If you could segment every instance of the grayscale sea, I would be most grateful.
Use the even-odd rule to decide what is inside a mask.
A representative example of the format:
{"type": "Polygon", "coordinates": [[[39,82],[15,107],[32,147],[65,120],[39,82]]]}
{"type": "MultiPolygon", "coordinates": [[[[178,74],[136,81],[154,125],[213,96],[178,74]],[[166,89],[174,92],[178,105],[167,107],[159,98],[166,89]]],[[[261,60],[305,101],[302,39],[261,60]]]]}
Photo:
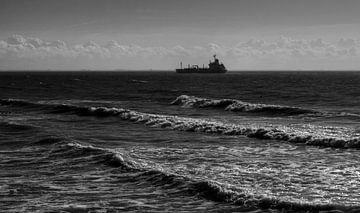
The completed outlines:
{"type": "Polygon", "coordinates": [[[47,72],[0,72],[0,212],[253,212],[360,212],[360,72],[292,72],[229,72],[225,74],[177,74],[173,72],[60,72],[51,71],[47,72]]]}

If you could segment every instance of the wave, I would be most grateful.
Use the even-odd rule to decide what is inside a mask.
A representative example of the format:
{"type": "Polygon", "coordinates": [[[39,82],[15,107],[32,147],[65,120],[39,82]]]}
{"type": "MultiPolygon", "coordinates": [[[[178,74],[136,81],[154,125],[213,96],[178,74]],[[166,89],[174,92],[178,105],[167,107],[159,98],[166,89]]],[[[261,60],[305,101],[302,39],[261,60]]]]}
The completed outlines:
{"type": "Polygon", "coordinates": [[[358,137],[353,138],[335,137],[324,137],[323,135],[314,133],[306,133],[287,128],[276,127],[270,128],[255,127],[240,125],[223,123],[209,120],[189,118],[183,117],[164,115],[145,113],[135,111],[127,109],[117,108],[95,107],[88,107],[88,108],[72,106],[62,106],[63,110],[81,115],[108,116],[119,116],[121,119],[139,123],[143,123],[147,126],[172,129],[176,130],[194,132],[199,132],[220,134],[229,135],[242,135],[253,138],[278,140],[309,145],[338,148],[360,148],[360,138],[358,137]]]}
{"type": "Polygon", "coordinates": [[[313,212],[323,211],[340,210],[340,212],[347,212],[350,210],[359,209],[360,207],[351,207],[339,205],[329,204],[321,204],[293,202],[279,199],[274,197],[265,197],[265,196],[249,194],[242,190],[231,186],[224,187],[223,185],[217,182],[213,181],[203,181],[194,183],[193,182],[193,186],[200,195],[200,196],[213,201],[220,202],[226,202],[231,203],[242,206],[247,208],[270,209],[275,209],[282,210],[288,212],[298,211],[313,212]]]}
{"type": "Polygon", "coordinates": [[[39,106],[39,104],[23,100],[17,99],[0,99],[0,104],[3,105],[7,105],[23,107],[34,107],[39,106]]]}
{"type": "Polygon", "coordinates": [[[175,100],[170,103],[173,105],[180,105],[185,107],[206,108],[221,108],[227,111],[239,112],[250,113],[259,113],[267,115],[295,116],[306,116],[307,118],[316,117],[345,117],[350,119],[354,119],[359,120],[360,116],[359,114],[346,112],[331,112],[319,111],[311,109],[307,109],[299,107],[286,106],[282,105],[275,105],[252,103],[244,102],[239,100],[233,99],[210,99],[192,96],[184,95],[179,95],[175,100]]]}
{"type": "MultiPolygon", "coordinates": [[[[118,152],[107,149],[91,146],[93,145],[83,145],[79,143],[75,142],[70,142],[72,143],[66,143],[65,145],[61,145],[60,154],[61,156],[80,157],[78,156],[89,155],[93,155],[94,159],[98,161],[98,163],[102,163],[109,166],[120,168],[124,171],[140,171],[139,166],[133,161],[128,159],[124,161],[124,158],[122,154],[118,152]]],[[[59,152],[59,150],[55,150],[54,153],[59,152]]]]}
{"type": "Polygon", "coordinates": [[[133,80],[130,80],[127,82],[132,83],[140,84],[144,84],[148,83],[148,81],[135,79],[131,79],[133,80]]]}
{"type": "Polygon", "coordinates": [[[158,169],[145,166],[125,156],[124,154],[112,149],[101,148],[90,145],[85,145],[75,142],[64,142],[56,144],[56,150],[55,148],[49,156],[74,157],[78,158],[80,157],[91,156],[93,161],[100,163],[106,166],[114,167],[120,170],[124,179],[124,172],[132,173],[129,176],[129,181],[134,182],[147,182],[153,187],[174,190],[178,193],[189,196],[194,196],[209,200],[216,202],[224,202],[248,208],[267,209],[277,209],[289,211],[317,211],[340,210],[344,211],[356,208],[338,205],[326,204],[299,203],[278,199],[274,197],[267,197],[259,195],[254,195],[231,185],[225,185],[215,181],[209,180],[193,179],[189,177],[177,174],[168,173],[158,169]]]}
{"type": "Polygon", "coordinates": [[[257,113],[271,114],[282,115],[286,115],[290,116],[304,114],[314,114],[321,113],[314,110],[288,106],[276,105],[259,104],[244,102],[239,100],[231,99],[209,99],[197,97],[193,96],[181,95],[174,100],[171,104],[176,105],[180,105],[189,107],[206,108],[223,108],[228,111],[240,112],[257,113]]]}
{"type": "Polygon", "coordinates": [[[0,128],[6,128],[7,130],[16,131],[25,131],[32,130],[36,129],[36,127],[31,125],[25,124],[20,124],[15,122],[7,121],[3,121],[1,122],[0,123],[0,128]]]}
{"type": "Polygon", "coordinates": [[[168,188],[174,188],[181,192],[190,196],[197,196],[211,201],[231,204],[240,206],[249,209],[272,209],[285,210],[286,212],[293,211],[301,211],[312,212],[336,210],[342,210],[338,212],[347,212],[354,209],[359,209],[360,207],[353,207],[331,204],[320,204],[295,202],[283,200],[273,197],[266,197],[266,196],[250,194],[244,190],[228,184],[222,184],[216,181],[208,180],[196,180],[183,176],[175,174],[169,174],[161,171],[151,170],[141,173],[136,177],[132,177],[136,180],[149,182],[154,186],[168,188]]]}
{"type": "MultiPolygon", "coordinates": [[[[51,109],[51,113],[71,113],[83,116],[117,116],[123,120],[127,120],[138,123],[144,123],[146,126],[193,132],[200,132],[216,134],[233,135],[242,135],[253,138],[284,141],[293,143],[317,146],[339,148],[360,148],[360,137],[330,136],[325,136],[322,134],[316,134],[316,132],[304,132],[302,131],[284,127],[262,127],[225,123],[202,119],[156,114],[138,112],[129,109],[101,107],[86,107],[62,104],[57,104],[31,103],[32,106],[36,104],[42,107],[46,106],[47,108],[51,109]]],[[[31,102],[25,102],[26,104],[31,102]]]]}

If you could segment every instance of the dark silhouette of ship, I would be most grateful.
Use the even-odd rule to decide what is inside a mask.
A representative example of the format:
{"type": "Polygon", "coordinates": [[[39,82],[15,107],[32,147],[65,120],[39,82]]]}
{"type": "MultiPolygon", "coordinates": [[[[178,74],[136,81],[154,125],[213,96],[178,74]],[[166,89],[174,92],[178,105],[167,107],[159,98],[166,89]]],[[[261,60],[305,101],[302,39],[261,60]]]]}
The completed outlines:
{"type": "Polygon", "coordinates": [[[198,65],[194,65],[190,66],[190,63],[187,68],[183,68],[182,66],[182,62],[180,62],[180,69],[176,69],[176,72],[179,73],[225,73],[228,71],[222,63],[219,63],[219,61],[216,57],[216,55],[213,55],[214,59],[214,61],[212,62],[210,61],[209,63],[209,67],[205,67],[204,64],[202,68],[201,69],[198,65]]]}

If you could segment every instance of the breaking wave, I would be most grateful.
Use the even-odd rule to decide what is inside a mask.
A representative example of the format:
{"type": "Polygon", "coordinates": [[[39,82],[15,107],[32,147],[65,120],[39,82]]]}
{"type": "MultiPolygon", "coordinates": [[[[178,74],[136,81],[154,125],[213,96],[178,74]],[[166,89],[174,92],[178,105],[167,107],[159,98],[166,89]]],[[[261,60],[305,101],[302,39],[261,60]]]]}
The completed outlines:
{"type": "Polygon", "coordinates": [[[288,106],[276,105],[259,104],[244,102],[239,100],[231,99],[209,99],[197,97],[193,96],[181,95],[174,100],[171,104],[176,105],[180,105],[189,107],[206,108],[222,108],[228,111],[240,112],[259,113],[269,114],[284,115],[293,116],[291,115],[310,114],[314,114],[321,113],[314,110],[288,106]]]}
{"type": "MultiPolygon", "coordinates": [[[[147,126],[172,129],[176,130],[194,132],[199,132],[229,135],[242,135],[253,138],[262,139],[267,139],[284,141],[294,143],[326,147],[341,148],[360,148],[360,137],[330,136],[319,134],[299,131],[291,128],[281,127],[258,127],[254,126],[225,123],[209,120],[175,116],[156,114],[144,113],[122,108],[94,107],[86,107],[62,104],[47,104],[33,103],[22,101],[20,102],[16,100],[15,104],[21,103],[21,104],[33,106],[37,104],[41,107],[45,107],[49,109],[51,113],[71,113],[83,116],[117,116],[123,120],[127,120],[139,123],[143,123],[147,126]]],[[[9,101],[7,103],[11,104],[13,102],[9,101]]]]}
{"type": "Polygon", "coordinates": [[[46,138],[37,142],[37,144],[45,142],[49,144],[45,145],[55,144],[56,148],[52,150],[50,155],[53,157],[56,156],[67,157],[69,158],[83,156],[81,157],[88,156],[92,156],[92,160],[96,161],[98,163],[102,163],[106,165],[114,167],[118,167],[125,171],[140,171],[139,165],[130,159],[124,160],[122,153],[117,152],[110,149],[101,148],[90,145],[85,145],[75,142],[66,142],[66,140],[58,138],[46,138]]]}
{"type": "Polygon", "coordinates": [[[262,139],[269,139],[278,140],[309,145],[338,148],[360,148],[360,138],[326,137],[312,133],[305,133],[291,129],[276,127],[271,128],[269,127],[265,128],[223,123],[209,120],[191,118],[156,114],[144,113],[127,109],[117,108],[95,107],[82,107],[63,105],[56,108],[61,108],[61,112],[70,112],[82,115],[107,116],[118,116],[122,119],[144,124],[153,127],[166,128],[176,130],[194,132],[200,132],[221,134],[228,135],[242,135],[253,138],[262,139]]]}
{"type": "MultiPolygon", "coordinates": [[[[85,145],[75,142],[69,142],[64,141],[56,144],[56,148],[51,151],[50,157],[62,156],[60,158],[68,158],[91,157],[90,161],[119,169],[122,174],[122,178],[124,178],[124,173],[131,173],[128,180],[134,182],[145,182],[151,184],[151,186],[166,189],[174,190],[178,193],[188,196],[194,196],[209,200],[216,202],[224,202],[240,206],[245,208],[262,209],[274,209],[290,211],[317,211],[340,210],[346,212],[360,207],[353,207],[337,205],[327,204],[297,203],[278,199],[274,197],[267,197],[259,195],[255,195],[234,186],[227,184],[223,184],[216,181],[209,180],[193,179],[189,177],[177,174],[174,174],[160,170],[156,168],[147,167],[123,155],[124,154],[112,149],[101,148],[90,145],[85,145]]],[[[41,141],[47,141],[46,138],[41,141]]]]}

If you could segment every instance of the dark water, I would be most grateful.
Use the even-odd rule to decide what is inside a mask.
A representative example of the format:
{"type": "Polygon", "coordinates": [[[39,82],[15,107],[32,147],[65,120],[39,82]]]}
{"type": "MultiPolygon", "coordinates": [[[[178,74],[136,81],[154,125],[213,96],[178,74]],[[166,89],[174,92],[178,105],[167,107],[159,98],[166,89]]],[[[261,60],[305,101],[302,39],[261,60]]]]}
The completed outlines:
{"type": "Polygon", "coordinates": [[[184,75],[167,72],[112,72],[20,73],[2,72],[0,79],[0,212],[120,212],[126,211],[143,212],[360,212],[360,72],[243,72],[208,75],[184,75]]]}

